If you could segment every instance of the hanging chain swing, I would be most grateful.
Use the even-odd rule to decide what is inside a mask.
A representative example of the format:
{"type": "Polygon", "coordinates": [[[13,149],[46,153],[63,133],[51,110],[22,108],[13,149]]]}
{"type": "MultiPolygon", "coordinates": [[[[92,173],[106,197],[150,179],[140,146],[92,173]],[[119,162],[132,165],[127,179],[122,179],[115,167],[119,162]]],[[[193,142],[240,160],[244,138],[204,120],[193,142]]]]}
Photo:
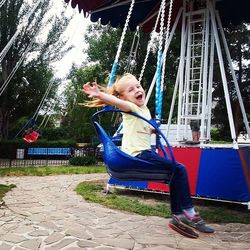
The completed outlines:
{"type": "MultiPolygon", "coordinates": [[[[31,118],[27,122],[20,130],[15,136],[16,139],[20,133],[21,134],[22,132],[22,139],[29,143],[32,143],[38,140],[41,135],[38,131],[42,126],[44,123],[46,119],[46,117],[44,117],[38,128],[35,128],[35,124],[36,124],[38,118],[39,112],[44,104],[47,97],[53,85],[53,82],[50,82],[39,104],[36,110],[31,118]]],[[[23,76],[23,81],[27,81],[28,82],[26,78],[24,77],[23,76]]]]}

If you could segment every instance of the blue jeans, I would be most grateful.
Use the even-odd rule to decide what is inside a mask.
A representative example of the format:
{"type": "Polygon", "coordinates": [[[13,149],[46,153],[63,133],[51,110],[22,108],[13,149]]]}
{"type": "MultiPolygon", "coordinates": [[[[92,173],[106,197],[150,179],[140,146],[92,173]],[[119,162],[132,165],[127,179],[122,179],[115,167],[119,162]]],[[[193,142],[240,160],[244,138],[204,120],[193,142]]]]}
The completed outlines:
{"type": "Polygon", "coordinates": [[[136,157],[146,160],[155,164],[157,169],[157,166],[165,166],[167,171],[171,172],[172,174],[174,169],[174,174],[172,179],[170,183],[170,194],[171,208],[172,214],[181,214],[183,209],[193,208],[190,192],[187,174],[185,166],[177,162],[176,161],[176,165],[174,168],[172,161],[168,159],[162,157],[152,150],[146,150],[144,151],[143,151],[138,155],[136,157]]]}

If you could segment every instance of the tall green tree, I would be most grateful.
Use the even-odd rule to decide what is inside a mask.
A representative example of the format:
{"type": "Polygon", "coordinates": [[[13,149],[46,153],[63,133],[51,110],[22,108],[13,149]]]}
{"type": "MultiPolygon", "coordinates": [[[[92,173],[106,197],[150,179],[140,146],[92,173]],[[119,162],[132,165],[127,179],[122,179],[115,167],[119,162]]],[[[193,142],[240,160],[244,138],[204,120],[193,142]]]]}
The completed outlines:
{"type": "MultiPolygon", "coordinates": [[[[71,82],[67,93],[68,99],[67,101],[68,105],[74,103],[73,100],[79,100],[83,101],[87,99],[83,95],[81,91],[77,91],[76,88],[81,89],[83,83],[90,81],[97,81],[105,86],[108,82],[109,76],[117,51],[122,31],[121,29],[115,29],[109,26],[103,26],[99,24],[93,24],[89,26],[85,36],[85,40],[89,47],[84,51],[87,55],[87,59],[82,68],[74,71],[73,75],[70,76],[71,82]],[[69,94],[69,89],[73,89],[74,95],[69,94]]],[[[139,77],[146,54],[147,46],[150,38],[150,34],[140,32],[140,38],[135,62],[129,61],[129,57],[132,43],[134,38],[135,32],[127,31],[121,52],[117,70],[117,75],[121,75],[126,72],[128,63],[135,63],[135,67],[130,72],[139,77]]],[[[168,56],[166,66],[166,77],[165,81],[167,85],[165,89],[164,102],[164,109],[169,109],[169,105],[177,69],[177,56],[179,53],[179,48],[178,37],[175,37],[168,56]],[[165,103],[167,99],[168,104],[165,103]]],[[[72,129],[78,125],[77,119],[81,119],[81,130],[74,131],[80,134],[84,134],[83,130],[92,131],[88,125],[84,128],[83,129],[83,124],[89,124],[91,114],[96,110],[94,109],[82,108],[75,108],[67,118],[71,128],[72,129]]],[[[157,60],[157,45],[154,46],[149,56],[142,82],[143,85],[146,90],[148,89],[155,73],[157,60]]],[[[152,113],[154,113],[154,94],[152,94],[149,105],[151,109],[152,113]]],[[[167,111],[163,116],[167,117],[167,111]]],[[[110,124],[110,120],[106,122],[110,124]]]]}
{"type": "Polygon", "coordinates": [[[48,102],[52,102],[49,98],[54,98],[59,81],[54,79],[51,63],[60,59],[71,47],[65,47],[67,40],[62,36],[70,20],[64,13],[57,13],[57,15],[48,15],[52,2],[50,1],[41,1],[34,13],[30,15],[34,2],[31,6],[27,1],[21,0],[10,0],[5,2],[0,9],[0,50],[1,52],[16,33],[17,36],[1,62],[0,73],[0,87],[4,84],[15,68],[18,70],[16,72],[0,97],[0,139],[7,138],[9,133],[9,129],[14,127],[18,120],[24,116],[31,117],[38,106],[50,82],[53,81],[53,87],[48,97],[48,102]],[[28,79],[29,85],[21,80],[24,75],[28,79]],[[27,18],[30,14],[29,20],[27,18]]]}
{"type": "MultiPolygon", "coordinates": [[[[89,46],[86,52],[88,56],[88,61],[100,64],[105,71],[106,75],[108,76],[115,58],[122,32],[122,29],[115,29],[109,26],[102,26],[98,24],[92,24],[86,34],[85,39],[89,46]]],[[[163,106],[163,118],[167,119],[171,100],[178,66],[178,59],[180,51],[179,32],[173,38],[173,39],[169,48],[166,60],[165,78],[164,80],[165,84],[163,106]]],[[[146,91],[148,90],[156,70],[157,62],[158,43],[156,38],[151,50],[146,66],[142,80],[142,84],[146,91]]],[[[123,44],[118,65],[117,75],[121,75],[125,73],[127,64],[134,62],[129,61],[129,57],[135,33],[134,31],[127,31],[123,44]]],[[[145,59],[147,48],[150,38],[150,34],[139,31],[140,36],[135,63],[135,67],[131,73],[138,77],[139,77],[145,59]]],[[[153,92],[150,99],[149,106],[154,115],[154,92],[153,92]]]]}
{"type": "MultiPolygon", "coordinates": [[[[230,25],[230,26],[224,29],[231,56],[232,58],[238,83],[241,93],[246,112],[248,116],[248,120],[250,120],[250,65],[249,61],[250,57],[250,30],[246,24],[240,24],[242,25],[234,26],[230,25]]],[[[216,101],[216,106],[213,113],[213,123],[219,127],[223,138],[230,138],[230,132],[229,125],[226,108],[225,103],[225,97],[223,89],[223,85],[221,81],[221,77],[219,71],[218,64],[216,68],[215,79],[215,85],[214,98],[216,101]]],[[[236,134],[238,134],[245,129],[239,103],[236,92],[235,86],[231,76],[231,72],[229,66],[225,62],[225,67],[227,75],[230,98],[232,105],[233,114],[235,123],[236,134]]]]}
{"type": "Polygon", "coordinates": [[[73,67],[70,74],[70,84],[68,84],[64,94],[65,94],[66,112],[67,112],[63,118],[62,122],[62,126],[68,128],[69,133],[70,137],[75,139],[79,142],[93,142],[94,129],[91,123],[91,115],[97,110],[80,105],[88,98],[83,95],[82,88],[83,84],[89,81],[94,82],[92,81],[103,82],[105,77],[103,70],[99,64],[93,64],[95,65],[88,66],[78,69],[73,67]]]}

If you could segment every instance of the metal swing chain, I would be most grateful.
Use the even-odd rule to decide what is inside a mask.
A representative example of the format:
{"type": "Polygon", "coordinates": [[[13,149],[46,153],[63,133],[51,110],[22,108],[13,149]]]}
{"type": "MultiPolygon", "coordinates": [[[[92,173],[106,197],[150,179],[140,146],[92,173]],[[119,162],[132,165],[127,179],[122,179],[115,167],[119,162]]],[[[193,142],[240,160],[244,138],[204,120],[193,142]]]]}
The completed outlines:
{"type": "Polygon", "coordinates": [[[34,38],[27,47],[21,56],[21,57],[15,65],[11,72],[10,73],[5,81],[0,88],[0,96],[1,96],[7,87],[9,83],[12,79],[14,75],[22,63],[28,53],[32,47],[34,42],[34,38]]]}
{"type": "MultiPolygon", "coordinates": [[[[173,2],[173,0],[170,0],[169,9],[167,25],[167,29],[165,39],[165,46],[167,43],[169,38],[170,28],[172,12],[173,2]]],[[[165,61],[166,54],[163,54],[163,56],[162,60],[163,60],[162,64],[162,68],[161,83],[161,91],[163,92],[164,83],[164,79],[165,71],[166,59],[165,61]]]]}
{"type": "Polygon", "coordinates": [[[54,83],[52,82],[54,81],[51,81],[48,86],[42,98],[42,99],[39,104],[32,118],[33,119],[36,121],[38,117],[39,113],[39,112],[41,108],[44,104],[46,99],[47,98],[50,91],[54,83]]]}
{"type": "Polygon", "coordinates": [[[2,0],[0,3],[0,9],[2,6],[6,1],[7,0],[2,0]]]}
{"type": "MultiPolygon", "coordinates": [[[[30,17],[35,11],[42,0],[38,0],[40,1],[37,1],[27,17],[23,21],[21,27],[18,27],[17,31],[15,33],[1,52],[0,55],[0,62],[2,61],[8,52],[10,48],[13,44],[22,30],[22,28],[26,26],[28,23],[28,21],[30,17]]],[[[4,4],[4,2],[1,2],[1,4],[4,4]]]]}
{"type": "Polygon", "coordinates": [[[115,63],[118,63],[119,58],[121,51],[125,36],[128,26],[128,24],[130,20],[134,6],[135,0],[132,0],[131,3],[125,23],[121,38],[118,48],[117,53],[115,59],[115,63]]]}
{"type": "MultiPolygon", "coordinates": [[[[162,54],[163,38],[163,31],[165,12],[165,4],[164,6],[164,10],[162,10],[161,17],[160,35],[159,48],[158,54],[157,69],[156,91],[155,99],[156,107],[156,118],[157,120],[161,120],[162,109],[163,93],[164,80],[166,60],[165,59],[165,54],[162,54]]],[[[170,0],[168,18],[167,25],[167,29],[165,41],[165,45],[167,43],[169,36],[170,27],[172,12],[173,0],[170,0]]]]}
{"type": "Polygon", "coordinates": [[[117,65],[121,51],[125,36],[128,26],[128,24],[130,20],[134,6],[135,2],[135,0],[132,0],[131,3],[125,23],[122,34],[118,47],[117,53],[114,61],[110,75],[110,77],[109,82],[107,87],[110,87],[112,85],[116,71],[117,65]]]}
{"type": "Polygon", "coordinates": [[[151,50],[153,43],[156,33],[156,29],[159,22],[160,15],[161,13],[161,9],[162,5],[160,5],[160,7],[157,17],[154,27],[151,33],[150,40],[147,47],[147,50],[145,58],[143,64],[140,74],[139,79],[139,83],[141,83],[143,75],[144,75],[145,68],[148,60],[149,54],[151,50]]]}
{"type": "Polygon", "coordinates": [[[161,12],[160,27],[159,45],[159,51],[163,50],[162,49],[163,43],[163,37],[164,25],[165,13],[166,1],[164,0],[162,0],[161,12]]]}
{"type": "Polygon", "coordinates": [[[161,82],[161,74],[162,58],[162,54],[163,36],[164,23],[165,11],[165,0],[162,0],[161,7],[161,15],[160,28],[159,43],[159,47],[157,59],[157,75],[156,84],[155,103],[156,108],[155,115],[157,120],[159,120],[161,119],[162,107],[162,101],[161,82]]]}
{"type": "Polygon", "coordinates": [[[140,35],[139,26],[137,26],[136,31],[134,35],[130,51],[129,55],[125,69],[126,74],[127,73],[132,72],[136,64],[136,59],[139,43],[140,39],[140,35]]]}

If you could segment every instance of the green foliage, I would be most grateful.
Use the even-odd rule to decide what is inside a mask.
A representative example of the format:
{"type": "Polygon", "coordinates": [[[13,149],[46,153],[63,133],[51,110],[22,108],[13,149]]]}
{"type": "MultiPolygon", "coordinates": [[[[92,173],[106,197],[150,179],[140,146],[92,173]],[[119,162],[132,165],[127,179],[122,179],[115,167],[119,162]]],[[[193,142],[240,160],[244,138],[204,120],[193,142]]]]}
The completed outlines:
{"type": "Polygon", "coordinates": [[[81,166],[88,166],[97,164],[97,161],[95,156],[87,155],[85,156],[80,156],[74,157],[69,160],[70,165],[81,166]]]}
{"type": "Polygon", "coordinates": [[[2,201],[2,199],[6,193],[15,187],[17,186],[13,184],[7,185],[0,184],[0,201],[2,201]]]}
{"type": "MultiPolygon", "coordinates": [[[[33,116],[51,82],[52,86],[42,108],[44,114],[51,108],[51,104],[57,101],[56,93],[59,81],[55,79],[51,63],[61,58],[71,47],[66,46],[67,41],[63,36],[64,31],[68,25],[70,20],[64,13],[58,13],[58,16],[54,15],[49,17],[48,14],[51,2],[47,1],[41,1],[35,12],[35,16],[30,14],[32,7],[31,2],[20,0],[10,0],[5,2],[0,9],[0,51],[2,51],[13,36],[16,31],[20,31],[16,39],[7,54],[1,62],[0,69],[0,85],[2,86],[23,55],[25,59],[20,65],[18,69],[0,98],[0,139],[12,138],[26,122],[20,123],[22,117],[28,117],[27,121],[33,116]],[[31,48],[25,57],[24,53],[27,47],[33,43],[31,48]],[[27,77],[28,83],[21,80],[23,76],[27,77]],[[27,25],[24,21],[29,14],[30,16],[27,25]]],[[[39,116],[37,120],[38,124],[42,121],[43,117],[39,116]]]]}
{"type": "Polygon", "coordinates": [[[93,126],[91,122],[91,118],[92,114],[97,110],[95,109],[86,107],[78,104],[83,103],[86,99],[82,92],[82,87],[83,83],[90,81],[98,81],[103,82],[105,78],[105,74],[101,72],[103,71],[100,65],[93,65],[88,67],[82,68],[76,71],[74,77],[72,77],[71,82],[67,87],[65,91],[65,97],[67,105],[67,115],[64,116],[62,122],[62,126],[67,129],[70,137],[75,139],[79,142],[92,142],[92,139],[95,135],[95,131],[93,126]]]}
{"type": "Polygon", "coordinates": [[[221,140],[220,136],[220,132],[218,128],[213,128],[213,130],[212,128],[210,132],[211,134],[211,139],[215,141],[217,141],[221,140]]]}
{"type": "MultiPolygon", "coordinates": [[[[47,111],[54,112],[54,110],[50,110],[51,108],[51,103],[56,102],[56,92],[59,84],[58,80],[53,79],[53,73],[51,68],[47,65],[37,63],[36,65],[32,65],[28,64],[25,68],[20,68],[16,75],[18,82],[17,86],[12,94],[7,100],[15,106],[12,112],[12,116],[10,118],[9,134],[8,138],[13,138],[23,127],[36,113],[37,108],[40,115],[38,115],[34,128],[39,127],[46,115],[47,111]],[[41,108],[39,110],[39,106],[50,84],[51,87],[49,93],[41,108]],[[28,80],[28,83],[22,81],[21,78],[25,75],[28,80]],[[18,98],[15,97],[18,96],[18,98]]],[[[13,91],[9,88],[9,92],[13,91]]]]}
{"type": "MultiPolygon", "coordinates": [[[[67,107],[67,114],[64,118],[63,122],[63,126],[68,127],[71,135],[75,137],[77,141],[86,142],[91,142],[95,136],[95,131],[90,121],[91,115],[97,110],[94,108],[88,108],[83,106],[79,106],[78,103],[82,103],[87,100],[90,100],[85,96],[84,96],[81,90],[83,83],[95,81],[104,86],[106,86],[108,81],[110,71],[116,55],[119,42],[121,35],[121,29],[115,29],[109,26],[103,26],[99,24],[91,24],[88,29],[85,36],[85,42],[89,45],[85,52],[87,53],[87,60],[82,68],[78,69],[73,65],[71,74],[69,75],[70,81],[65,92],[67,107]]],[[[166,102],[170,103],[171,94],[173,91],[173,86],[174,80],[177,70],[177,66],[178,62],[175,56],[179,53],[178,36],[168,50],[170,57],[167,64],[166,75],[167,86],[166,90],[168,94],[164,96],[164,103],[166,102]]],[[[120,75],[125,73],[131,48],[132,43],[134,36],[134,32],[128,31],[126,35],[120,57],[116,75],[120,75]]],[[[140,32],[140,43],[137,51],[136,66],[131,73],[132,73],[139,77],[146,53],[147,46],[150,34],[146,33],[140,32]]],[[[145,89],[147,90],[153,78],[156,68],[157,58],[156,60],[157,47],[154,47],[153,51],[150,53],[144,74],[142,83],[145,89]]],[[[113,127],[113,121],[108,118],[102,118],[102,123],[106,123],[113,127]]],[[[154,96],[153,93],[149,103],[152,112],[154,109],[154,96]]],[[[168,110],[165,110],[164,118],[167,118],[168,110]]],[[[167,109],[168,109],[169,105],[162,105],[167,109]]]]}
{"type": "MultiPolygon", "coordinates": [[[[250,51],[250,47],[249,43],[250,37],[250,31],[249,27],[245,24],[241,24],[237,26],[230,26],[224,29],[227,42],[229,47],[230,53],[234,66],[236,76],[242,97],[245,109],[246,109],[246,114],[250,114],[250,69],[249,65],[250,51]]],[[[228,118],[223,85],[221,79],[219,67],[218,68],[219,63],[215,63],[214,86],[215,89],[213,93],[213,97],[216,105],[213,111],[213,117],[212,121],[220,130],[221,139],[226,140],[231,137],[228,118]]],[[[243,124],[243,119],[241,113],[238,99],[236,93],[235,85],[231,76],[231,71],[228,65],[225,64],[225,68],[227,76],[227,82],[229,90],[230,97],[230,101],[232,106],[232,112],[234,117],[236,133],[237,135],[246,128],[243,124]]]]}
{"type": "Polygon", "coordinates": [[[210,130],[211,138],[211,143],[222,144],[231,143],[232,141],[231,136],[229,136],[227,132],[226,134],[223,130],[225,128],[221,127],[223,128],[218,127],[220,128],[213,128],[210,130]]]}
{"type": "MultiPolygon", "coordinates": [[[[101,65],[104,70],[109,73],[116,54],[121,35],[121,30],[112,28],[108,26],[101,26],[96,24],[89,28],[90,32],[86,34],[85,38],[89,43],[89,47],[87,51],[90,60],[101,65]],[[101,34],[97,36],[96,32],[101,34]],[[106,56],[102,56],[104,52],[106,56]]],[[[166,72],[164,81],[165,85],[163,97],[163,119],[167,119],[171,101],[178,65],[178,60],[180,49],[180,44],[179,33],[173,39],[171,44],[168,50],[166,66],[165,72],[166,72]]],[[[151,52],[150,52],[146,66],[142,80],[142,85],[146,91],[148,90],[156,71],[157,61],[158,44],[156,40],[151,52]]],[[[129,56],[134,35],[135,32],[127,31],[120,56],[116,75],[121,75],[127,72],[127,64],[131,63],[129,60],[129,56]]],[[[140,39],[138,47],[135,68],[130,72],[139,78],[141,71],[145,58],[148,44],[151,34],[140,32],[140,39]]],[[[148,105],[154,117],[155,103],[155,96],[153,92],[148,104],[148,105]]]]}
{"type": "MultiPolygon", "coordinates": [[[[70,76],[70,83],[66,92],[67,109],[68,113],[64,120],[64,126],[70,127],[71,135],[75,136],[76,140],[83,142],[91,142],[95,134],[93,127],[90,122],[90,117],[97,110],[78,106],[79,102],[83,102],[88,99],[81,91],[83,83],[90,81],[96,81],[102,85],[106,86],[111,68],[114,60],[121,35],[121,30],[113,28],[107,25],[103,26],[99,24],[91,24],[85,36],[85,41],[89,45],[85,52],[88,56],[86,62],[83,63],[83,67],[79,69],[73,67],[70,76]]],[[[227,38],[232,55],[233,61],[238,64],[239,68],[236,72],[238,77],[247,113],[249,113],[250,101],[250,93],[249,86],[250,72],[248,62],[248,58],[250,58],[249,47],[248,43],[250,35],[249,29],[243,24],[243,25],[232,28],[225,29],[227,38]]],[[[180,50],[180,35],[178,32],[173,38],[167,54],[166,66],[165,83],[163,98],[163,120],[167,120],[170,107],[178,67],[180,50]]],[[[230,137],[230,132],[228,119],[226,115],[226,110],[223,86],[220,75],[219,64],[215,63],[214,66],[215,73],[214,78],[214,90],[213,95],[215,107],[213,111],[213,118],[212,123],[219,128],[221,140],[228,140],[230,137]]],[[[152,80],[156,69],[157,42],[155,42],[152,50],[149,56],[142,82],[143,87],[147,91],[152,80]]],[[[134,34],[133,32],[128,31],[125,38],[118,65],[117,71],[117,75],[123,74],[126,70],[130,50],[134,34]]],[[[144,60],[149,39],[149,34],[140,32],[140,41],[136,61],[136,66],[132,72],[138,77],[140,73],[144,60]]],[[[230,88],[230,94],[232,94],[232,107],[235,118],[236,131],[239,131],[243,129],[239,106],[235,97],[236,92],[231,77],[228,77],[228,85],[230,88]]],[[[153,93],[150,99],[148,105],[154,118],[155,101],[155,97],[153,93]]],[[[177,114],[177,108],[172,116],[175,121],[177,114]]],[[[105,118],[101,121],[107,124],[111,121],[105,118]]],[[[225,65],[227,74],[229,73],[229,68],[225,65]]]]}
{"type": "MultiPolygon", "coordinates": [[[[39,131],[41,134],[43,139],[50,141],[70,140],[66,138],[70,138],[69,133],[67,128],[64,128],[58,127],[56,128],[43,128],[39,131]]],[[[71,140],[72,142],[72,139],[71,140]]]]}
{"type": "Polygon", "coordinates": [[[17,139],[19,140],[4,140],[0,141],[0,145],[8,146],[9,145],[14,145],[17,147],[55,147],[71,147],[75,146],[75,141],[71,139],[65,140],[61,140],[49,141],[42,139],[40,139],[35,142],[31,144],[30,144],[26,142],[22,139],[17,139]]]}

